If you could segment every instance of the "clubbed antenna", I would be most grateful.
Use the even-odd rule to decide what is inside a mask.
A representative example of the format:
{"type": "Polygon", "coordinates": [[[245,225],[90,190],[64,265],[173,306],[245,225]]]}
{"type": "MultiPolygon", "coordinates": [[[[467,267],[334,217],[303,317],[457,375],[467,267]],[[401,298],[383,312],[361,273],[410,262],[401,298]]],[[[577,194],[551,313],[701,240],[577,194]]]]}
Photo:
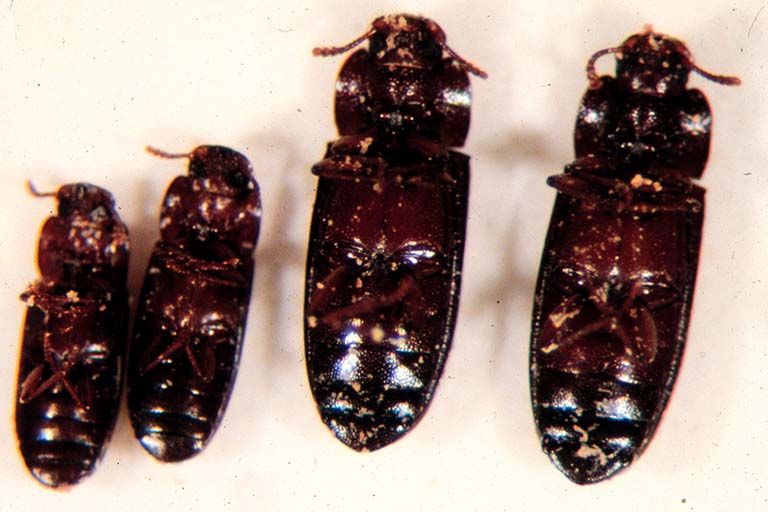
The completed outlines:
{"type": "Polygon", "coordinates": [[[151,154],[158,157],[170,159],[183,158],[191,158],[191,154],[181,153],[169,153],[165,151],[161,150],[149,145],[148,144],[145,148],[146,151],[151,154]]]}

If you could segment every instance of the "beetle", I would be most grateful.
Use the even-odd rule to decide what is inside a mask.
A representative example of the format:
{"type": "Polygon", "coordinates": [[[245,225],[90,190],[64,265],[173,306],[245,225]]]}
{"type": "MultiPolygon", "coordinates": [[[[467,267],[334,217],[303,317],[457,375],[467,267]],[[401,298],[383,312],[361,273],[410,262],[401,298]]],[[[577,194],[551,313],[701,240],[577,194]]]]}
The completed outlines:
{"type": "Polygon", "coordinates": [[[184,460],[201,452],[215,432],[223,416],[236,376],[249,303],[254,265],[253,256],[260,228],[261,210],[259,190],[249,162],[243,155],[225,146],[198,146],[190,154],[169,154],[150,147],[148,151],[162,158],[189,158],[189,175],[175,177],[166,193],[160,215],[161,238],[153,249],[141,293],[134,327],[128,377],[128,408],[136,436],[144,448],[160,461],[169,462],[184,460]]]}
{"type": "Polygon", "coordinates": [[[470,110],[469,72],[485,78],[485,73],[459,57],[446,44],[443,31],[433,20],[406,14],[377,17],[366,34],[344,47],[315,48],[314,55],[327,56],[347,52],[367,40],[370,48],[355,51],[343,65],[336,84],[335,117],[340,139],[328,145],[324,159],[313,166],[312,172],[319,177],[308,248],[305,296],[305,353],[310,387],[323,420],[341,442],[358,451],[373,451],[391,443],[409,431],[423,415],[433,395],[449,351],[458,307],[467,210],[470,158],[450,148],[462,146],[469,128],[470,110]]]}
{"type": "Polygon", "coordinates": [[[702,92],[685,87],[691,71],[723,85],[738,85],[738,78],[713,75],[698,67],[683,42],[647,29],[630,37],[618,47],[599,51],[588,60],[587,73],[590,85],[580,104],[575,130],[575,159],[562,174],[550,177],[547,183],[558,191],[543,252],[534,301],[530,359],[530,375],[533,412],[543,449],[565,476],[577,484],[600,482],[630,464],[643,451],[656,429],[672,389],[685,344],[696,275],[704,210],[704,189],[692,182],[703,174],[710,144],[711,112],[702,92]],[[594,68],[598,57],[616,53],[616,76],[598,76],[594,68]]]}
{"type": "Polygon", "coordinates": [[[54,196],[58,202],[57,213],[46,220],[40,232],[37,259],[41,277],[27,288],[20,298],[27,304],[19,367],[15,414],[16,431],[21,454],[32,475],[42,484],[52,487],[73,485],[91,473],[104,452],[116,419],[122,388],[121,372],[126,346],[128,307],[126,284],[129,249],[128,231],[117,213],[112,195],[104,189],[88,183],[75,183],[62,186],[54,193],[38,193],[28,181],[29,192],[38,197],[54,196]]]}

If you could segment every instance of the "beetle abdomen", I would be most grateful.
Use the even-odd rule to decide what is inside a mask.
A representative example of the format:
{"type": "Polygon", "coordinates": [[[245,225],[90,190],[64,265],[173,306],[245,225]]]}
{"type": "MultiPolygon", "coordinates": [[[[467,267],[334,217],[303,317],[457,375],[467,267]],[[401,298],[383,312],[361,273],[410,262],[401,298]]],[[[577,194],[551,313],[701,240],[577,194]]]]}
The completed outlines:
{"type": "Polygon", "coordinates": [[[231,368],[222,368],[221,376],[214,377],[213,382],[200,389],[199,380],[193,376],[194,371],[183,362],[177,362],[176,368],[161,368],[145,378],[140,391],[134,391],[132,400],[141,404],[132,409],[131,417],[136,436],[147,451],[160,460],[167,462],[173,462],[186,459],[202,450],[218,423],[220,412],[224,407],[230,380],[231,368]]]}
{"type": "Polygon", "coordinates": [[[649,430],[648,405],[652,414],[654,406],[639,401],[658,394],[659,389],[654,386],[647,387],[637,383],[622,382],[604,374],[576,375],[542,368],[537,376],[548,385],[537,390],[537,397],[540,403],[536,410],[538,428],[541,434],[543,449],[563,473],[576,483],[586,483],[602,479],[629,464],[644,445],[649,430]]]}
{"type": "Polygon", "coordinates": [[[377,323],[363,339],[356,333],[348,333],[345,338],[340,339],[332,335],[315,338],[314,356],[310,367],[313,383],[313,390],[323,420],[344,443],[357,450],[375,450],[393,441],[405,433],[420,417],[431,397],[439,371],[439,358],[428,352],[407,350],[408,343],[402,329],[384,329],[377,323]]]}
{"type": "MultiPolygon", "coordinates": [[[[114,300],[87,304],[82,309],[64,304],[45,312],[39,306],[28,307],[19,373],[19,402],[16,408],[15,421],[20,450],[29,470],[40,482],[53,487],[74,484],[92,472],[103,453],[115,422],[122,385],[121,371],[127,309],[127,301],[124,295],[114,300]],[[45,360],[44,347],[56,341],[44,341],[45,337],[63,339],[66,335],[62,328],[87,341],[84,351],[79,354],[82,364],[71,368],[64,378],[46,388],[46,383],[56,379],[56,375],[39,363],[45,360]]],[[[56,297],[33,285],[27,293],[34,294],[34,301],[57,304],[56,297]]]]}
{"type": "Polygon", "coordinates": [[[156,458],[168,462],[183,460],[201,451],[219,424],[235,379],[245,325],[253,264],[203,262],[184,254],[168,244],[158,243],[149,264],[135,329],[134,354],[129,393],[129,407],[136,436],[144,447],[156,458]]]}
{"type": "Polygon", "coordinates": [[[633,461],[653,435],[667,401],[683,352],[690,311],[690,300],[694,287],[703,210],[703,190],[691,185],[686,196],[689,208],[673,206],[687,203],[670,201],[664,206],[645,202],[639,192],[629,203],[607,200],[601,205],[562,193],[558,194],[544,252],[534,314],[531,360],[532,396],[537,427],[541,435],[543,449],[566,476],[578,484],[591,483],[607,478],[633,461]]]}
{"type": "Polygon", "coordinates": [[[65,391],[51,393],[46,400],[37,400],[32,402],[16,415],[17,432],[20,439],[20,448],[26,464],[34,476],[43,483],[50,486],[70,485],[76,483],[91,472],[101,455],[112,426],[111,417],[85,410],[72,403],[65,391]]]}
{"type": "Polygon", "coordinates": [[[469,175],[467,157],[451,151],[445,168],[426,162],[423,166],[383,169],[384,178],[367,181],[321,178],[312,226],[305,309],[306,356],[310,384],[322,418],[340,440],[355,450],[377,450],[407,433],[423,415],[433,395],[444,366],[452,338],[458,300],[469,175]],[[402,184],[398,176],[416,177],[414,184],[402,184]],[[408,172],[417,167],[419,174],[408,172]]]}

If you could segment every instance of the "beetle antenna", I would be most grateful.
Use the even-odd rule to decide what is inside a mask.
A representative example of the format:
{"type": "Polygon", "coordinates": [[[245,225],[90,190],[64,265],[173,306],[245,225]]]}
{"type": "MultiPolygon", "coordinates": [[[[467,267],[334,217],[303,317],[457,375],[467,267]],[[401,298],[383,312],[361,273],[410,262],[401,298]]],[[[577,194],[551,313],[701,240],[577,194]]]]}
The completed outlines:
{"type": "Polygon", "coordinates": [[[148,144],[145,148],[146,151],[151,154],[158,157],[170,159],[181,158],[190,158],[191,156],[190,154],[176,153],[169,153],[165,151],[161,150],[149,145],[148,144]]]}
{"type": "Polygon", "coordinates": [[[36,197],[52,197],[57,194],[54,192],[39,192],[34,185],[31,180],[26,180],[26,185],[29,193],[36,197]]]}
{"type": "Polygon", "coordinates": [[[620,47],[614,47],[601,50],[592,55],[588,61],[586,69],[589,82],[589,89],[596,89],[600,87],[600,81],[595,68],[596,61],[602,56],[613,53],[620,53],[622,48],[620,47]]]}
{"type": "Polygon", "coordinates": [[[716,75],[709,72],[701,68],[691,61],[692,71],[694,71],[703,77],[709,80],[722,85],[732,86],[736,86],[741,84],[741,79],[735,76],[721,75],[716,75]]]}
{"type": "Polygon", "coordinates": [[[467,61],[458,55],[458,54],[445,44],[442,44],[443,49],[454,59],[467,71],[479,77],[484,79],[488,76],[486,72],[467,61]]]}
{"type": "Polygon", "coordinates": [[[359,45],[371,37],[376,33],[375,29],[371,28],[370,30],[358,38],[344,46],[338,47],[317,47],[312,50],[313,56],[331,56],[347,52],[348,51],[359,45]]]}

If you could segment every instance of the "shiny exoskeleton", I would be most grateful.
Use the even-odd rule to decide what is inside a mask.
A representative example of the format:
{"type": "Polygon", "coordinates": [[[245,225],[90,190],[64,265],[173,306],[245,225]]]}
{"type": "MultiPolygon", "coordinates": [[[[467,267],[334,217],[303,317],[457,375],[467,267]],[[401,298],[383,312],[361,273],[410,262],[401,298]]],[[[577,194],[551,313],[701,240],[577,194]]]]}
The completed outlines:
{"type": "Polygon", "coordinates": [[[377,450],[404,435],[421,418],[433,395],[448,354],[457,313],[466,220],[469,173],[468,157],[449,148],[463,145],[469,127],[470,95],[468,72],[485,75],[446,47],[444,32],[430,19],[401,14],[377,18],[368,33],[345,47],[315,49],[316,56],[342,53],[368,39],[369,50],[360,49],[349,57],[342,68],[336,86],[335,111],[340,138],[329,145],[324,159],[311,169],[319,178],[308,251],[305,305],[305,352],[310,386],[324,422],[343,443],[356,450],[377,450]]]}
{"type": "Polygon", "coordinates": [[[128,377],[128,407],[136,436],[147,451],[160,460],[168,462],[184,460],[200,452],[211,438],[221,420],[235,380],[246,321],[253,273],[253,255],[259,232],[261,212],[259,191],[249,162],[244,156],[228,148],[216,146],[200,146],[188,155],[170,155],[148,148],[158,156],[189,158],[189,175],[176,177],[167,190],[160,216],[161,240],[155,245],[144,281],[135,322],[128,377]]]}
{"type": "Polygon", "coordinates": [[[673,386],[685,343],[696,274],[704,209],[704,190],[692,182],[703,174],[709,148],[711,116],[706,97],[698,90],[685,88],[691,70],[722,84],[737,85],[737,78],[711,75],[697,67],[683,42],[648,30],[627,39],[621,46],[596,53],[588,63],[590,86],[581,103],[575,130],[575,161],[547,182],[558,191],[543,254],[534,305],[531,353],[531,389],[534,414],[544,450],[568,478],[581,485],[606,479],[627,465],[644,449],[655,431],[673,386]],[[616,77],[595,75],[594,62],[605,53],[616,53],[616,77]]]}
{"type": "Polygon", "coordinates": [[[37,260],[41,275],[21,296],[28,306],[19,369],[15,421],[20,450],[30,472],[43,484],[54,487],[74,484],[92,472],[110,437],[118,410],[122,388],[121,371],[125,354],[128,312],[126,281],[129,252],[128,232],[115,210],[113,197],[106,190],[90,184],[78,183],[63,186],[54,194],[34,194],[40,196],[55,196],[58,202],[58,214],[47,218],[40,235],[37,260]]]}

